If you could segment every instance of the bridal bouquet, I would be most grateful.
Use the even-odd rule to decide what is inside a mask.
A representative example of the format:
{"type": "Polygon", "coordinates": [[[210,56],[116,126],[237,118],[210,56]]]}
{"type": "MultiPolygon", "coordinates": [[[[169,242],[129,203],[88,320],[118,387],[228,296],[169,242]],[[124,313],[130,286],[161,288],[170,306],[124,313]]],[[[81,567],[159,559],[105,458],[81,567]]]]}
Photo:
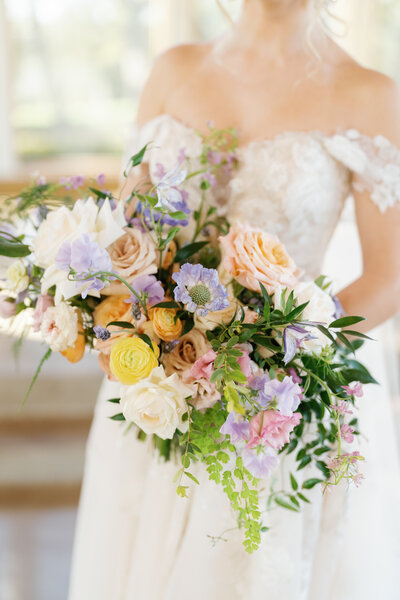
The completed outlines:
{"type": "MultiPolygon", "coordinates": [[[[115,421],[135,430],[140,440],[151,439],[163,458],[180,462],[176,477],[177,493],[185,498],[190,481],[198,483],[198,463],[203,462],[210,479],[222,487],[244,532],[244,546],[249,553],[260,545],[264,512],[276,505],[294,511],[301,511],[301,503],[308,502],[307,491],[320,483],[323,491],[345,479],[358,485],[363,476],[357,469],[363,458],[351,446],[358,432],[353,403],[362,396],[362,384],[375,381],[353,354],[365,336],[349,328],[363,318],[341,315],[339,303],[329,293],[330,285],[322,275],[315,281],[305,280],[277,236],[236,222],[230,225],[206,199],[210,188],[218,185],[236,165],[234,132],[211,130],[195,168],[182,150],[173,171],[157,164],[156,185],[144,180],[121,202],[104,188],[104,175],[87,183],[80,176],[48,184],[42,177],[8,203],[8,219],[0,236],[0,254],[13,259],[6,273],[0,305],[3,318],[28,310],[32,317],[32,327],[48,346],[40,367],[53,351],[60,352],[71,362],[80,360],[88,348],[98,351],[100,365],[110,379],[121,383],[118,397],[109,400],[116,405],[115,421]],[[292,467],[287,480],[277,488],[277,467],[289,454],[292,467]],[[187,181],[198,184],[198,209],[189,210],[187,181]],[[24,234],[17,232],[22,218],[24,234]]],[[[129,160],[132,167],[140,165],[148,149],[147,145],[129,160]]]]}

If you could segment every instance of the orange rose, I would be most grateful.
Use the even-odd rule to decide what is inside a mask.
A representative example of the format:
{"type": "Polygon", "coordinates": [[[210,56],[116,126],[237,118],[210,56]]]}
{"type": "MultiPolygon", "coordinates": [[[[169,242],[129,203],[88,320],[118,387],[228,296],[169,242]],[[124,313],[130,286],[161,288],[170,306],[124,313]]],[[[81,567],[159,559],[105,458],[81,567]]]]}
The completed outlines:
{"type": "Polygon", "coordinates": [[[177,246],[174,240],[172,240],[169,244],[164,255],[163,254],[162,267],[164,269],[168,269],[171,265],[175,257],[177,250],[177,246]]]}
{"type": "Polygon", "coordinates": [[[64,351],[60,352],[68,361],[72,363],[76,363],[80,361],[84,355],[86,342],[84,332],[82,317],[81,313],[78,313],[78,335],[76,341],[74,345],[69,347],[64,351]]]}
{"type": "Polygon", "coordinates": [[[161,308],[155,308],[150,310],[150,316],[154,331],[159,338],[166,342],[178,339],[182,335],[183,327],[182,321],[178,318],[176,318],[177,309],[161,308]]]}
{"type": "Polygon", "coordinates": [[[288,254],[285,248],[276,236],[253,228],[247,225],[234,224],[227,235],[219,238],[223,251],[222,267],[243,286],[254,291],[260,291],[259,283],[263,284],[269,293],[273,293],[273,291],[278,285],[291,288],[297,283],[298,270],[294,262],[288,254]]]}
{"type": "MultiPolygon", "coordinates": [[[[105,328],[110,321],[124,321],[134,324],[136,324],[131,311],[132,304],[124,302],[130,297],[125,295],[114,295],[108,297],[97,306],[94,312],[94,324],[105,328]]],[[[121,332],[117,326],[109,326],[109,331],[113,333],[110,339],[106,341],[96,339],[94,343],[94,348],[108,355],[110,353],[112,344],[116,339],[130,335],[128,331],[121,332]]],[[[132,334],[135,332],[132,329],[132,334]]]]}

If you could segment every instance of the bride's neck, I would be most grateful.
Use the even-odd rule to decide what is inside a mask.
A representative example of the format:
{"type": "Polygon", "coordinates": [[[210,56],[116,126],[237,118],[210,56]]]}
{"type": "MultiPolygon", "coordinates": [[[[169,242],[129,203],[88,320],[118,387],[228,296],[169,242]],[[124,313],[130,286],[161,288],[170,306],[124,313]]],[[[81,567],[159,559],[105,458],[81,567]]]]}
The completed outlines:
{"type": "Polygon", "coordinates": [[[309,33],[313,18],[315,18],[313,5],[307,0],[245,0],[241,15],[232,33],[236,40],[241,46],[252,50],[256,49],[259,54],[273,54],[277,60],[297,53],[305,49],[305,41],[309,33]]]}

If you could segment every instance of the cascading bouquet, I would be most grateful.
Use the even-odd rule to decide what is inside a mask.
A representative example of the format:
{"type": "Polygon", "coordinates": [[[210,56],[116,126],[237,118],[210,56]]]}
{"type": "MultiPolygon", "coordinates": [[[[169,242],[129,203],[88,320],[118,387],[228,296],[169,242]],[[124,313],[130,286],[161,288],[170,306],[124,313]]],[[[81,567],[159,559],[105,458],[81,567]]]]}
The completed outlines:
{"type": "MultiPolygon", "coordinates": [[[[81,359],[86,349],[98,350],[100,365],[111,380],[120,382],[120,395],[109,400],[119,407],[113,419],[135,429],[140,440],[151,439],[163,458],[180,461],[176,493],[185,498],[190,480],[197,483],[198,462],[204,463],[210,479],[222,487],[244,532],[244,546],[249,553],[258,547],[263,526],[262,513],[275,505],[298,512],[308,490],[321,483],[323,491],[345,479],[358,485],[363,476],[357,469],[363,458],[349,447],[359,432],[353,412],[354,399],[362,397],[362,384],[375,382],[364,366],[352,354],[361,344],[363,335],[348,328],[363,318],[340,315],[325,278],[302,282],[296,265],[276,236],[239,223],[230,226],[207,201],[207,192],[237,166],[234,130],[210,130],[194,169],[182,150],[175,168],[168,172],[157,164],[158,184],[142,180],[122,203],[104,188],[104,175],[87,182],[75,176],[55,184],[41,178],[6,203],[8,217],[0,236],[0,254],[17,259],[8,267],[0,309],[4,318],[26,310],[32,314],[32,327],[48,346],[35,377],[52,351],[60,352],[73,363],[81,359]],[[288,480],[276,490],[277,466],[287,455],[291,455],[288,480]],[[186,181],[198,182],[200,203],[193,213],[189,208],[186,181]],[[18,234],[18,225],[22,221],[24,233],[18,234]]],[[[141,164],[148,149],[147,145],[129,160],[132,168],[141,164]]]]}

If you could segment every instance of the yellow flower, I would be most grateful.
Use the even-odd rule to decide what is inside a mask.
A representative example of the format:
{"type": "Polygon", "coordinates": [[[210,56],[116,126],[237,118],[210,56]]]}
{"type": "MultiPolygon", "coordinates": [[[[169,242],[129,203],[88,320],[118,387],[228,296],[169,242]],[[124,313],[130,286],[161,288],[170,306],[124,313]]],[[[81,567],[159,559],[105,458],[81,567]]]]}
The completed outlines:
{"type": "Polygon", "coordinates": [[[132,385],[144,378],[149,376],[153,369],[158,366],[159,348],[153,343],[153,349],[144,341],[138,337],[121,338],[112,344],[110,358],[110,369],[114,376],[122,383],[126,385],[132,385]]]}
{"type": "Polygon", "coordinates": [[[160,308],[155,308],[150,311],[150,316],[153,326],[154,331],[159,338],[166,342],[168,342],[177,339],[181,336],[183,329],[182,321],[178,318],[176,318],[176,309],[160,308]]]}

